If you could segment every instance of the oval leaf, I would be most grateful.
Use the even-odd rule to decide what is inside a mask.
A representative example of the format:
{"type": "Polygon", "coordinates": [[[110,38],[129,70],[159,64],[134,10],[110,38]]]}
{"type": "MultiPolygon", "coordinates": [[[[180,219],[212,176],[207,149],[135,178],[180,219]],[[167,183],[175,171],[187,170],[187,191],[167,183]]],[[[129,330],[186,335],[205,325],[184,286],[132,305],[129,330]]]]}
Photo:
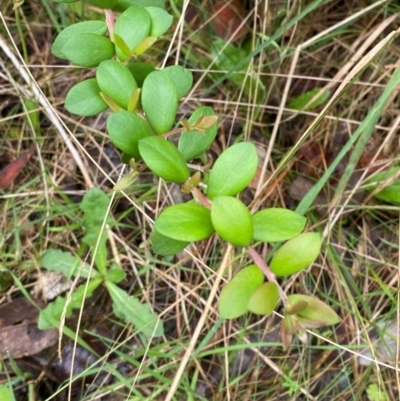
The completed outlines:
{"type": "Polygon", "coordinates": [[[152,36],[150,36],[146,38],[136,47],[135,52],[136,55],[140,55],[144,53],[146,51],[156,42],[157,38],[152,36]]]}
{"type": "Polygon", "coordinates": [[[243,247],[249,245],[253,238],[253,227],[250,213],[245,205],[239,200],[233,197],[225,196],[220,196],[213,200],[211,211],[211,217],[213,226],[222,239],[236,246],[243,247]]]}
{"type": "Polygon", "coordinates": [[[101,96],[100,91],[96,79],[92,78],[81,82],[71,88],[66,97],[65,104],[65,108],[71,113],[82,116],[91,116],[96,115],[107,109],[108,106],[101,96]]]}
{"type": "Polygon", "coordinates": [[[177,65],[173,65],[165,68],[162,71],[170,77],[176,85],[179,99],[186,95],[192,87],[193,83],[193,76],[191,71],[181,66],[177,65]]]}
{"type": "MultiPolygon", "coordinates": [[[[218,124],[216,123],[205,130],[205,134],[199,131],[183,131],[179,139],[178,148],[186,161],[188,161],[200,156],[211,146],[216,136],[218,128],[218,124]]],[[[195,123],[200,118],[203,116],[214,116],[215,114],[213,108],[206,106],[202,106],[195,111],[189,119],[188,122],[191,124],[195,123]]]]}
{"type": "Polygon", "coordinates": [[[103,36],[91,33],[84,33],[75,35],[63,46],[62,51],[66,58],[76,65],[86,67],[95,67],[99,65],[101,61],[111,59],[115,53],[115,48],[113,43],[108,39],[103,36]]]}
{"type": "Polygon", "coordinates": [[[156,230],[154,230],[151,236],[151,242],[153,251],[158,255],[167,256],[175,255],[177,253],[183,250],[190,242],[176,240],[172,238],[165,236],[156,230]]]}
{"type": "Polygon", "coordinates": [[[266,282],[256,289],[256,290],[251,296],[248,302],[247,307],[250,312],[257,314],[263,315],[267,315],[273,312],[277,305],[279,300],[279,292],[276,284],[272,282],[266,282]]]}
{"type": "Polygon", "coordinates": [[[254,239],[259,241],[270,242],[275,242],[287,240],[294,237],[302,232],[306,224],[306,218],[295,212],[287,209],[279,208],[270,208],[257,212],[252,216],[254,231],[254,239]]]}
{"type": "MultiPolygon", "coordinates": [[[[143,6],[132,5],[123,12],[118,18],[115,23],[114,32],[116,34],[120,37],[128,48],[131,54],[133,55],[137,46],[149,35],[151,24],[150,16],[143,6]]],[[[128,58],[117,45],[117,55],[120,60],[124,61],[128,58]]]]}
{"type": "Polygon", "coordinates": [[[155,229],[160,233],[165,236],[172,238],[176,240],[189,242],[202,240],[209,237],[214,231],[211,221],[210,211],[203,207],[194,203],[186,203],[184,204],[174,205],[163,210],[155,222],[155,229]]]}
{"type": "Polygon", "coordinates": [[[172,23],[173,19],[172,15],[171,15],[160,7],[148,6],[150,7],[145,7],[146,11],[150,14],[151,23],[150,36],[157,37],[163,34],[168,30],[172,23]]]}
{"type": "Polygon", "coordinates": [[[101,62],[96,72],[96,78],[101,91],[108,96],[120,106],[126,110],[132,95],[137,88],[137,85],[135,80],[128,68],[119,62],[114,60],[108,60],[101,62]]]}
{"type": "Polygon", "coordinates": [[[400,202],[400,180],[397,180],[392,184],[375,194],[376,198],[385,202],[395,204],[399,204],[400,202]]]}
{"type": "Polygon", "coordinates": [[[208,190],[207,194],[210,199],[223,195],[235,195],[244,189],[252,180],[256,172],[258,161],[258,156],[254,144],[247,142],[242,142],[232,146],[223,152],[216,161],[213,167],[208,180],[208,190]]]}
{"type": "Polygon", "coordinates": [[[263,273],[259,267],[253,264],[244,268],[236,274],[230,282],[222,289],[218,304],[220,317],[224,319],[233,319],[245,314],[248,310],[247,306],[250,299],[254,292],[263,284],[264,278],[263,273]]]}
{"type": "Polygon", "coordinates": [[[271,261],[270,266],[271,271],[278,276],[284,277],[296,273],[305,268],[306,268],[315,261],[319,254],[321,246],[321,238],[319,233],[303,233],[288,241],[278,249],[271,261]]]}
{"type": "Polygon", "coordinates": [[[374,191],[379,185],[380,189],[386,182],[391,184],[382,189],[382,190],[374,194],[376,198],[385,202],[396,204],[400,203],[400,180],[393,181],[393,177],[398,176],[399,168],[396,166],[388,169],[388,170],[375,174],[364,181],[371,186],[367,187],[369,191],[374,191]]]}
{"type": "Polygon", "coordinates": [[[161,71],[154,71],[147,76],[143,84],[141,100],[143,109],[149,122],[159,136],[170,130],[175,121],[178,105],[178,93],[177,88],[173,80],[168,75],[161,71]]]}
{"type": "Polygon", "coordinates": [[[137,160],[141,159],[139,151],[139,140],[147,137],[154,136],[151,128],[148,123],[136,114],[123,110],[123,111],[111,114],[107,120],[107,130],[114,145],[121,150],[137,160]]]}
{"type": "Polygon", "coordinates": [[[155,70],[153,66],[147,63],[138,63],[134,61],[130,61],[127,65],[127,67],[131,73],[134,77],[139,87],[142,87],[145,79],[151,72],[155,71],[155,70]]]}
{"type": "Polygon", "coordinates": [[[56,56],[62,59],[67,59],[67,58],[62,51],[62,49],[67,42],[74,36],[78,34],[85,33],[90,33],[99,35],[103,36],[107,31],[107,27],[105,22],[101,21],[84,21],[86,22],[81,22],[71,25],[65,29],[60,32],[57,36],[51,48],[51,52],[56,56]]]}
{"type": "Polygon", "coordinates": [[[143,159],[149,168],[157,175],[167,181],[176,182],[174,183],[183,184],[189,177],[189,170],[182,156],[176,147],[170,142],[160,137],[153,136],[139,141],[139,150],[143,159]]]}
{"type": "Polygon", "coordinates": [[[322,325],[332,325],[336,324],[341,321],[339,317],[333,309],[324,302],[317,298],[316,297],[298,294],[293,294],[288,296],[289,304],[294,305],[303,302],[307,302],[307,307],[301,310],[297,315],[308,320],[316,323],[322,325]]]}

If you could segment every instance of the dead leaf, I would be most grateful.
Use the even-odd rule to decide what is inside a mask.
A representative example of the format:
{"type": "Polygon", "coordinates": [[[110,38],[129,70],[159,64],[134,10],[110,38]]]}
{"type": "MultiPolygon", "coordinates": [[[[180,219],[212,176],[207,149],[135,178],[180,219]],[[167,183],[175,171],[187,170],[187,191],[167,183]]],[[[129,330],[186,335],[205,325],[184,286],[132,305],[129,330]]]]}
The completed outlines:
{"type": "Polygon", "coordinates": [[[225,1],[216,1],[213,9],[214,15],[212,22],[219,36],[220,36],[226,40],[230,39],[233,42],[239,39],[247,34],[249,30],[246,24],[240,27],[236,34],[231,39],[231,36],[239,27],[243,21],[246,14],[246,11],[243,6],[239,0],[234,0],[228,3],[225,1]]]}
{"type": "Polygon", "coordinates": [[[61,274],[51,271],[45,271],[40,273],[37,284],[36,283],[31,293],[33,297],[42,299],[48,301],[53,300],[54,298],[70,289],[72,284],[72,280],[67,280],[65,276],[61,274]]]}
{"type": "Polygon", "coordinates": [[[26,152],[10,163],[0,171],[0,189],[4,189],[11,184],[14,180],[20,173],[36,150],[35,145],[26,152]]]}
{"type": "Polygon", "coordinates": [[[320,144],[311,139],[303,144],[299,150],[297,155],[298,159],[295,168],[301,175],[311,177],[315,177],[319,176],[320,172],[329,162],[327,155],[324,152],[324,150],[320,144]]]}
{"type": "MultiPolygon", "coordinates": [[[[58,329],[39,330],[37,326],[37,322],[39,311],[30,301],[25,298],[20,298],[8,303],[0,306],[0,358],[4,358],[11,357],[16,359],[37,354],[44,349],[54,345],[58,340],[58,329]]],[[[43,306],[41,301],[35,301],[39,306],[43,306]]]]}
{"type": "MultiPolygon", "coordinates": [[[[102,326],[98,326],[93,329],[93,333],[85,333],[81,338],[98,354],[96,355],[78,344],[74,346],[73,342],[68,342],[62,350],[62,358],[57,360],[53,368],[54,377],[61,383],[69,379],[72,371],[72,375],[77,375],[85,371],[89,366],[94,364],[99,361],[99,357],[104,357],[107,353],[109,348],[105,340],[112,339],[112,334],[108,329],[102,326]]],[[[90,383],[96,378],[96,375],[91,375],[89,376],[84,376],[74,380],[71,385],[72,389],[74,390],[82,388],[83,382],[90,383]]]]}

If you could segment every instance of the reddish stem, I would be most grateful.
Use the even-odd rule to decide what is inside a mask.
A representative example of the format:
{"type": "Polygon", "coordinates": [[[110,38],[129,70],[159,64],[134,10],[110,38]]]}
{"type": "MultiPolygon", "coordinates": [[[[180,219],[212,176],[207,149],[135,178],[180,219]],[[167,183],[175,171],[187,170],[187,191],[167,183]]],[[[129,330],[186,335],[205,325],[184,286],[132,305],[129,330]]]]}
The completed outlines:
{"type": "Polygon", "coordinates": [[[115,21],[114,20],[114,16],[111,9],[105,9],[105,16],[106,22],[111,40],[113,40],[114,30],[115,21]]]}
{"type": "Polygon", "coordinates": [[[271,271],[269,267],[265,262],[263,258],[252,248],[251,247],[247,247],[248,252],[257,266],[260,267],[268,281],[271,282],[275,283],[278,289],[280,296],[281,299],[285,306],[288,304],[288,300],[286,294],[280,286],[277,281],[275,276],[271,271]]]}

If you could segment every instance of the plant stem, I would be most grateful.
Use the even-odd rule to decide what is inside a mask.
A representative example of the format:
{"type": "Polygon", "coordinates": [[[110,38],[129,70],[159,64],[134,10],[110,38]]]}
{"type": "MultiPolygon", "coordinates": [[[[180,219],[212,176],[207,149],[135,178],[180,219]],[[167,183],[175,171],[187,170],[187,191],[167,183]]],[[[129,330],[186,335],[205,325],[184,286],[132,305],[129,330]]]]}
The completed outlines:
{"type": "Polygon", "coordinates": [[[114,20],[114,16],[111,9],[105,9],[105,16],[106,22],[111,40],[113,40],[114,28],[115,21],[114,20]]]}
{"type": "Polygon", "coordinates": [[[260,267],[268,281],[271,282],[275,283],[277,287],[282,301],[285,306],[288,305],[288,300],[286,294],[280,286],[277,281],[275,276],[271,271],[269,267],[265,262],[261,256],[252,248],[251,247],[247,247],[248,252],[257,266],[260,267]]]}
{"type": "Polygon", "coordinates": [[[207,208],[207,209],[211,209],[211,205],[212,205],[211,201],[197,188],[192,188],[191,191],[192,195],[199,204],[207,208]]]}

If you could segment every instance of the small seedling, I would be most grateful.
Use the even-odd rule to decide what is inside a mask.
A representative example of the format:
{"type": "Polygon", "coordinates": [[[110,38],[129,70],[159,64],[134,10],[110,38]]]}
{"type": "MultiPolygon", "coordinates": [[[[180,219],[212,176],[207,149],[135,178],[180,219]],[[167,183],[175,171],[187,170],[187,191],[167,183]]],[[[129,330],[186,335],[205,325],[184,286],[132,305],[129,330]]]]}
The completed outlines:
{"type": "MultiPolygon", "coordinates": [[[[305,328],[337,323],[340,319],[329,306],[314,297],[299,295],[286,295],[279,285],[276,276],[284,277],[297,273],[314,262],[320,252],[321,240],[319,233],[305,232],[306,218],[292,211],[279,208],[264,209],[252,214],[238,196],[248,186],[255,176],[258,165],[258,156],[255,146],[249,142],[238,143],[225,150],[211,166],[206,153],[216,137],[218,122],[212,107],[199,107],[189,118],[180,120],[181,129],[176,125],[179,99],[187,95],[192,87],[193,80],[191,71],[178,65],[157,69],[152,65],[143,61],[141,57],[172,24],[172,16],[165,12],[163,1],[117,0],[91,0],[90,3],[105,9],[106,22],[91,21],[74,24],[62,31],[57,37],[51,50],[54,54],[79,66],[96,69],[94,76],[75,85],[66,96],[65,106],[69,112],[82,116],[94,116],[108,109],[112,110],[107,119],[107,130],[111,141],[121,152],[121,161],[131,166],[132,170],[113,189],[120,190],[132,184],[138,175],[146,169],[165,181],[181,185],[183,193],[192,193],[192,201],[164,208],[156,219],[151,239],[153,251],[162,256],[172,255],[184,249],[189,243],[203,240],[215,234],[219,236],[222,244],[227,243],[246,250],[255,263],[242,269],[222,291],[219,302],[220,316],[225,319],[236,318],[249,311],[257,314],[266,315],[273,311],[281,298],[284,305],[285,315],[282,331],[284,345],[289,346],[292,335],[296,334],[305,342],[305,328]],[[260,242],[278,243],[286,241],[272,256],[269,267],[254,247],[260,242]],[[111,9],[123,12],[115,21],[111,9]],[[179,136],[175,142],[170,139],[179,136]]],[[[138,304],[126,304],[127,295],[114,284],[124,277],[117,267],[107,270],[105,241],[102,237],[94,257],[98,270],[92,271],[87,289],[91,292],[103,282],[113,299],[115,314],[128,321],[127,309],[139,317],[138,304]]],[[[218,52],[217,64],[219,68],[228,69],[237,64],[236,57],[244,58],[240,50],[217,42],[214,47],[218,52]]],[[[263,83],[249,79],[249,91],[258,86],[258,96],[264,92],[263,83]]],[[[58,315],[65,302],[56,300],[53,316],[58,315]]],[[[77,305],[82,298],[79,287],[71,306],[77,305]]],[[[45,319],[46,313],[41,314],[41,328],[49,324],[45,319]]],[[[150,313],[147,308],[141,323],[149,321],[150,313]]],[[[230,78],[236,84],[242,74],[232,74],[230,78]]],[[[86,244],[93,247],[93,238],[86,244]]],[[[43,263],[49,269],[50,263],[43,263]]]]}
{"type": "Polygon", "coordinates": [[[107,235],[102,231],[103,223],[103,218],[107,213],[109,198],[99,189],[93,188],[85,196],[81,204],[81,208],[84,213],[82,224],[85,230],[81,252],[90,247],[96,268],[89,265],[70,253],[54,249],[49,249],[41,256],[41,265],[48,270],[63,274],[68,278],[78,276],[88,281],[78,286],[76,290],[71,294],[71,298],[60,296],[40,312],[38,325],[40,329],[46,329],[58,325],[62,316],[68,317],[74,309],[82,306],[84,299],[89,298],[100,285],[104,285],[111,297],[114,314],[125,322],[132,324],[135,330],[149,337],[163,335],[163,325],[157,315],[151,311],[147,304],[140,304],[139,300],[132,297],[116,285],[125,279],[125,272],[114,263],[108,268],[106,243],[107,235]]]}

